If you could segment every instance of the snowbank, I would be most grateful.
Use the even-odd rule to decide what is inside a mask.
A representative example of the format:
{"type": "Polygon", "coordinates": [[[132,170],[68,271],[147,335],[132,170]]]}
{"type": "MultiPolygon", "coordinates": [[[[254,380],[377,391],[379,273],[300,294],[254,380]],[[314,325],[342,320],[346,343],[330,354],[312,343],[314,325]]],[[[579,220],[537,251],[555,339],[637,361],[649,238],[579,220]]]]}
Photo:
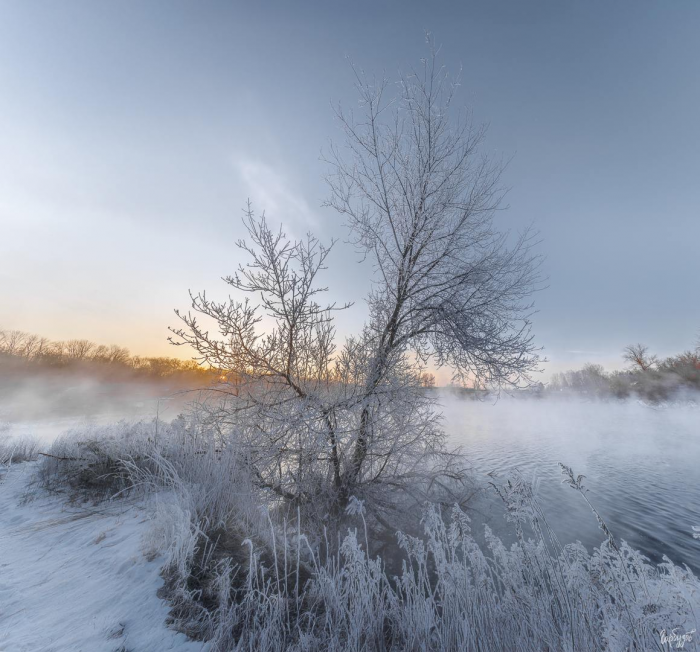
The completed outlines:
{"type": "Polygon", "coordinates": [[[31,485],[34,463],[15,465],[0,480],[0,652],[158,652],[168,650],[180,652],[204,652],[206,645],[188,640],[184,635],[167,628],[168,604],[156,596],[163,580],[159,576],[162,559],[146,560],[141,548],[142,537],[149,527],[149,516],[144,506],[124,501],[113,504],[103,503],[96,507],[67,505],[63,496],[51,496],[31,485]]]}

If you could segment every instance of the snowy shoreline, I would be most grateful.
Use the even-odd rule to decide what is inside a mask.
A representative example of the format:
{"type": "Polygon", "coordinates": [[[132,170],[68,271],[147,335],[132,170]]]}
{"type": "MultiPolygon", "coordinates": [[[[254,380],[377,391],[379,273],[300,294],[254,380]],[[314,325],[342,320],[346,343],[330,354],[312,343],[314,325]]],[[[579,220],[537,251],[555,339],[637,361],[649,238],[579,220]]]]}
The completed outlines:
{"type": "Polygon", "coordinates": [[[0,652],[105,652],[173,650],[179,652],[204,652],[206,644],[190,640],[165,626],[170,605],[156,595],[163,582],[160,573],[162,558],[146,559],[142,549],[142,539],[150,527],[149,511],[143,502],[123,501],[115,504],[103,503],[97,506],[66,504],[64,495],[51,495],[33,484],[37,463],[20,463],[12,466],[0,479],[0,652]]]}

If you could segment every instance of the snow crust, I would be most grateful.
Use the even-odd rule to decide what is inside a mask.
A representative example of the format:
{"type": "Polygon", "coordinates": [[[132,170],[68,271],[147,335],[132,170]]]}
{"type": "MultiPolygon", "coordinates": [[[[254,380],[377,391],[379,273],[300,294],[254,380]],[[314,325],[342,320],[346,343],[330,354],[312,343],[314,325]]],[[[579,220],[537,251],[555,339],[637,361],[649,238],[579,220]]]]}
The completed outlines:
{"type": "Polygon", "coordinates": [[[168,604],[156,595],[164,580],[159,575],[162,558],[147,560],[142,551],[142,539],[150,530],[149,508],[144,504],[120,501],[115,503],[75,505],[66,504],[65,496],[51,496],[33,484],[35,463],[18,464],[4,472],[0,468],[0,652],[205,652],[208,645],[193,641],[167,627],[168,604]]]}

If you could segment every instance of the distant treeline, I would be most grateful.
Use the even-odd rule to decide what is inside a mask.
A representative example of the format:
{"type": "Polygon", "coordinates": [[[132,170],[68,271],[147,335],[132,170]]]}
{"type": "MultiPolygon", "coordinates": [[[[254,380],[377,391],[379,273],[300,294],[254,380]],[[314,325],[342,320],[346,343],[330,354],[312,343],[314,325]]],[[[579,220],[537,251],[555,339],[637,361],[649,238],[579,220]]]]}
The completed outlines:
{"type": "Polygon", "coordinates": [[[16,330],[6,331],[0,330],[0,373],[6,377],[20,375],[50,372],[54,370],[69,373],[73,372],[105,379],[124,380],[138,379],[149,380],[167,379],[172,380],[207,382],[221,377],[218,370],[204,368],[192,360],[186,361],[169,357],[154,357],[132,356],[126,347],[98,345],[88,340],[78,339],[63,341],[52,341],[46,338],[16,330]]]}
{"type": "Polygon", "coordinates": [[[700,345],[693,351],[688,351],[663,359],[649,353],[648,347],[638,344],[629,346],[624,349],[623,358],[628,364],[628,369],[620,371],[606,372],[600,364],[587,364],[581,369],[554,374],[547,388],[547,393],[581,394],[590,396],[623,398],[634,396],[651,401],[671,400],[680,397],[689,392],[700,392],[700,345]]]}

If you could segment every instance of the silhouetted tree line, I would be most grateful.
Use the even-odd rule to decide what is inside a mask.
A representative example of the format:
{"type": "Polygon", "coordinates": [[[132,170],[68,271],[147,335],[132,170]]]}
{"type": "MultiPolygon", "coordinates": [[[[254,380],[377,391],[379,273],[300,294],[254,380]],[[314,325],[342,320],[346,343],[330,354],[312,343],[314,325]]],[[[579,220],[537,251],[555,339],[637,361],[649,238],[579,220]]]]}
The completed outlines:
{"type": "Polygon", "coordinates": [[[154,357],[132,356],[126,347],[98,345],[88,340],[78,339],[63,341],[52,341],[46,338],[16,330],[0,331],[0,372],[7,376],[59,370],[63,372],[74,372],[107,378],[156,380],[160,379],[209,381],[220,378],[219,370],[203,367],[193,360],[186,361],[169,357],[154,357]]]}
{"type": "Polygon", "coordinates": [[[689,391],[700,392],[700,339],[695,349],[662,359],[650,353],[648,347],[642,344],[628,345],[623,352],[623,359],[628,365],[625,370],[618,370],[608,373],[599,364],[587,364],[581,369],[554,374],[547,388],[547,393],[566,393],[600,397],[611,397],[624,398],[633,396],[652,401],[659,401],[677,398],[689,391]]]}

